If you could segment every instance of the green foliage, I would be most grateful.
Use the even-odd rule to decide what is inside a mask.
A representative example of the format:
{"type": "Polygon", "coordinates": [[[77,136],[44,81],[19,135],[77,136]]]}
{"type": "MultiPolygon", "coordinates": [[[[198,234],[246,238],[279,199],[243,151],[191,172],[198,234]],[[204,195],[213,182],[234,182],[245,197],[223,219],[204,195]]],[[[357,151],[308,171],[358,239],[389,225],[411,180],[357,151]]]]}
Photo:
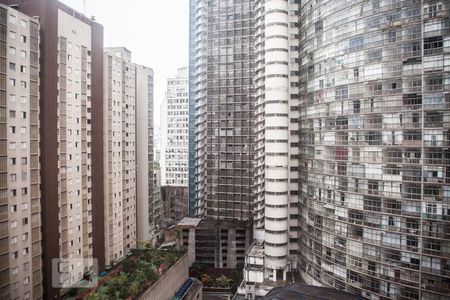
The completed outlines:
{"type": "Polygon", "coordinates": [[[198,278],[199,280],[201,276],[204,272],[204,268],[205,268],[203,264],[198,262],[194,262],[191,267],[190,269],[190,273],[192,276],[198,278]]]}
{"type": "Polygon", "coordinates": [[[113,278],[108,282],[107,287],[108,285],[107,295],[108,295],[110,299],[125,299],[128,295],[128,279],[126,274],[122,272],[117,276],[113,278]]]}
{"type": "Polygon", "coordinates": [[[216,284],[220,287],[227,288],[231,287],[233,280],[229,278],[222,274],[221,276],[215,279],[216,284]]]}
{"type": "Polygon", "coordinates": [[[86,299],[89,300],[102,300],[125,299],[130,297],[134,298],[152,283],[158,279],[157,269],[163,264],[170,267],[180,258],[183,253],[178,251],[161,251],[149,248],[146,249],[135,251],[133,256],[126,258],[122,266],[122,272],[118,275],[112,278],[105,284],[89,295],[86,299]]]}

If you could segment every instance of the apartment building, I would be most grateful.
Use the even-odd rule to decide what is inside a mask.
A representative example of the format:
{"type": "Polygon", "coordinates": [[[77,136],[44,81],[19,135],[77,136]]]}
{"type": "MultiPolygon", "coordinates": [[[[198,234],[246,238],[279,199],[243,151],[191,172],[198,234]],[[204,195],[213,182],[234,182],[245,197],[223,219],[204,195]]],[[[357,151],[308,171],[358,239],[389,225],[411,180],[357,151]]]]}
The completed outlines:
{"type": "Polygon", "coordinates": [[[219,219],[251,220],[253,213],[253,144],[254,140],[253,87],[253,20],[252,15],[253,1],[211,1],[199,0],[192,4],[191,29],[195,31],[191,33],[191,54],[194,60],[191,70],[194,81],[191,87],[191,101],[195,101],[195,216],[219,219]]]}
{"type": "Polygon", "coordinates": [[[161,158],[160,162],[161,174],[161,186],[188,187],[188,167],[189,111],[188,86],[188,67],[178,69],[177,75],[173,78],[167,79],[167,88],[165,98],[161,105],[161,158]]]}
{"type": "Polygon", "coordinates": [[[450,93],[450,3],[446,1],[317,1],[301,1],[299,13],[300,75],[299,85],[300,109],[299,177],[300,193],[299,229],[301,233],[299,263],[302,276],[307,283],[328,286],[358,294],[368,299],[447,299],[450,293],[450,193],[450,93]]]}
{"type": "Polygon", "coordinates": [[[103,104],[104,108],[104,128],[105,132],[104,137],[104,158],[105,224],[105,263],[109,265],[123,258],[131,247],[129,243],[130,233],[135,236],[132,243],[133,249],[136,242],[136,231],[135,214],[129,212],[135,210],[136,201],[135,166],[136,161],[134,145],[135,133],[135,98],[136,94],[135,83],[135,68],[131,61],[131,52],[125,48],[106,48],[104,56],[104,69],[105,99],[103,104]]]}
{"type": "Polygon", "coordinates": [[[370,299],[443,299],[449,296],[450,284],[449,268],[450,222],[448,202],[450,167],[448,149],[450,136],[449,73],[450,38],[449,3],[444,1],[289,1],[270,0],[255,2],[255,85],[256,141],[255,194],[256,199],[255,242],[248,251],[244,273],[244,283],[238,290],[249,299],[265,294],[276,285],[285,283],[287,270],[298,268],[304,281],[313,285],[331,287],[370,299]]]}
{"type": "MultiPolygon", "coordinates": [[[[42,206],[42,231],[43,237],[42,248],[44,284],[44,298],[58,298],[61,290],[57,287],[69,287],[82,279],[84,273],[92,268],[94,263],[89,258],[93,258],[93,218],[97,211],[93,206],[96,188],[103,177],[102,162],[94,158],[103,156],[100,138],[102,126],[96,127],[103,114],[98,111],[103,109],[103,27],[56,0],[42,0],[19,2],[5,0],[1,3],[11,5],[27,15],[39,17],[41,31],[45,32],[40,41],[41,46],[40,61],[40,138],[41,144],[40,170],[42,206]],[[65,263],[60,266],[57,278],[52,278],[52,259],[62,259],[65,263]],[[59,285],[52,285],[52,279],[59,285]]],[[[104,226],[94,226],[102,231],[104,226]]]]}
{"type": "Polygon", "coordinates": [[[146,243],[155,244],[154,232],[155,228],[154,216],[153,181],[154,159],[154,124],[153,120],[154,106],[154,96],[153,92],[154,76],[152,69],[141,65],[136,65],[136,175],[136,182],[137,194],[136,198],[137,220],[137,236],[138,246],[142,246],[146,243]]]}
{"type": "Polygon", "coordinates": [[[0,109],[1,113],[0,132],[0,267],[0,299],[42,299],[41,217],[39,162],[40,149],[39,144],[39,27],[38,20],[21,13],[10,7],[0,4],[0,70],[0,109]]]}
{"type": "Polygon", "coordinates": [[[195,153],[195,103],[194,99],[195,79],[195,74],[194,72],[196,60],[195,50],[196,51],[194,38],[195,39],[196,28],[195,24],[196,17],[195,13],[197,0],[189,0],[189,71],[188,69],[189,77],[189,148],[188,146],[189,166],[188,190],[189,196],[189,215],[190,217],[194,216],[195,208],[195,160],[196,162],[195,153]]]}
{"type": "Polygon", "coordinates": [[[254,225],[257,230],[264,229],[264,257],[265,263],[264,278],[274,280],[286,280],[286,272],[297,265],[298,191],[298,73],[298,37],[297,13],[298,9],[297,1],[272,0],[272,1],[255,1],[255,104],[256,125],[255,130],[256,136],[255,157],[256,161],[254,189],[255,197],[255,212],[254,225]]]}

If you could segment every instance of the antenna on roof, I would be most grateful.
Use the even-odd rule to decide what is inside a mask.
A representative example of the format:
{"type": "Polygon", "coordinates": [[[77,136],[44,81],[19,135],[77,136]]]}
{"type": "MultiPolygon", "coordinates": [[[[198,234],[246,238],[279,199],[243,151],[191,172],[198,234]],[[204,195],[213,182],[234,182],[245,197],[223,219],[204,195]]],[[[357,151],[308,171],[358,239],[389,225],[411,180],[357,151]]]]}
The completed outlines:
{"type": "Polygon", "coordinates": [[[83,0],[84,14],[85,16],[86,14],[86,0],[83,0]]]}

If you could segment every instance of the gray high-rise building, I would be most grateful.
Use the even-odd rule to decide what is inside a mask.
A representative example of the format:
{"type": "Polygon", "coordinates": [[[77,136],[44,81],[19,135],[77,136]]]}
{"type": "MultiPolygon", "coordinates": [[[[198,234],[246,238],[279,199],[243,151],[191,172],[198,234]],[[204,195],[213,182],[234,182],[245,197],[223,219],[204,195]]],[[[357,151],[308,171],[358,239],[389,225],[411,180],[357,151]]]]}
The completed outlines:
{"type": "Polygon", "coordinates": [[[252,16],[253,2],[249,0],[237,1],[212,1],[198,0],[194,3],[195,8],[191,10],[194,15],[191,38],[191,57],[196,61],[191,64],[191,100],[195,102],[195,215],[211,218],[247,220],[252,219],[253,209],[253,144],[254,140],[253,85],[253,20],[252,16]]]}
{"type": "Polygon", "coordinates": [[[300,185],[300,268],[303,278],[309,283],[329,286],[359,294],[370,299],[448,299],[450,292],[450,37],[449,1],[315,1],[302,1],[299,14],[300,34],[300,79],[299,83],[300,107],[299,179],[300,185]]]}
{"type": "Polygon", "coordinates": [[[298,1],[267,0],[255,2],[255,113],[256,117],[255,216],[255,242],[247,253],[243,284],[238,291],[249,299],[263,295],[272,288],[286,283],[290,270],[297,269],[303,280],[312,285],[331,287],[372,299],[447,299],[450,292],[450,122],[450,3],[446,1],[298,1]]]}

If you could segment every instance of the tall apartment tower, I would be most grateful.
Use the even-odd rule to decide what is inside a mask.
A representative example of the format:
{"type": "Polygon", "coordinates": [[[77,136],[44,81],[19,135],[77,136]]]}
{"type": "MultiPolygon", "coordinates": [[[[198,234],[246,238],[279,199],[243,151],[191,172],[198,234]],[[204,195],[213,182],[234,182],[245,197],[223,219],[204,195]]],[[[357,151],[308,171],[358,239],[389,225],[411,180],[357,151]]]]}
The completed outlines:
{"type": "Polygon", "coordinates": [[[39,25],[38,21],[21,13],[16,10],[0,4],[0,113],[0,263],[0,299],[42,299],[41,220],[39,161],[39,53],[39,25]]]}
{"type": "Polygon", "coordinates": [[[148,243],[155,244],[154,232],[155,228],[153,189],[154,191],[153,181],[154,159],[154,106],[154,74],[152,69],[141,65],[136,65],[136,175],[136,185],[137,193],[136,197],[137,221],[137,243],[140,247],[148,243]]]}
{"type": "Polygon", "coordinates": [[[188,149],[189,155],[189,196],[188,209],[190,217],[194,216],[195,210],[195,164],[196,160],[195,149],[195,102],[194,100],[195,78],[196,50],[195,44],[196,26],[196,4],[197,0],[189,0],[189,151],[188,149]]]}
{"type": "Polygon", "coordinates": [[[161,106],[161,158],[160,162],[161,178],[161,186],[165,186],[188,187],[188,168],[189,110],[188,87],[188,68],[179,68],[176,77],[167,79],[167,89],[165,98],[161,106]]]}
{"type": "Polygon", "coordinates": [[[201,217],[224,219],[251,220],[253,215],[253,144],[254,140],[253,83],[253,22],[252,13],[254,1],[247,0],[239,1],[226,1],[222,0],[212,1],[198,0],[191,11],[195,16],[191,18],[195,25],[190,27],[195,32],[190,36],[193,38],[191,55],[196,58],[191,70],[194,80],[191,100],[195,101],[195,198],[196,202],[195,215],[201,217]]]}
{"type": "Polygon", "coordinates": [[[255,98],[256,132],[255,161],[256,159],[254,188],[255,198],[255,213],[254,228],[264,230],[264,278],[274,280],[286,280],[286,273],[291,267],[296,268],[298,246],[297,242],[298,214],[298,79],[298,34],[297,17],[298,4],[293,1],[271,0],[269,1],[255,1],[255,98]]]}
{"type": "Polygon", "coordinates": [[[301,1],[299,13],[300,77],[299,84],[300,106],[300,152],[299,165],[300,197],[299,228],[301,232],[299,253],[301,274],[307,283],[328,286],[358,294],[369,299],[447,299],[450,294],[450,35],[450,3],[446,1],[311,1],[301,1]]]}
{"type": "Polygon", "coordinates": [[[135,99],[136,93],[135,84],[136,68],[131,62],[131,52],[125,48],[106,48],[104,55],[104,95],[105,99],[103,104],[104,110],[104,155],[104,175],[105,209],[104,213],[105,223],[104,235],[105,251],[105,264],[109,265],[123,258],[136,243],[136,224],[135,220],[136,204],[136,179],[135,166],[136,162],[135,153],[135,99]]]}
{"type": "Polygon", "coordinates": [[[2,3],[15,5],[18,10],[30,16],[39,16],[40,27],[43,32],[40,42],[40,131],[41,151],[40,162],[41,192],[42,218],[43,250],[44,299],[52,299],[60,296],[60,289],[52,283],[52,279],[61,287],[68,287],[82,279],[84,273],[93,267],[93,239],[96,235],[93,227],[103,231],[103,224],[99,226],[94,225],[98,211],[97,203],[103,198],[102,185],[103,176],[102,125],[103,95],[103,27],[67,6],[55,0],[41,0],[27,1],[3,0],[2,3]],[[62,259],[64,263],[59,266],[60,275],[52,275],[52,259],[62,259]],[[72,259],[72,263],[66,259],[72,259]]]}

